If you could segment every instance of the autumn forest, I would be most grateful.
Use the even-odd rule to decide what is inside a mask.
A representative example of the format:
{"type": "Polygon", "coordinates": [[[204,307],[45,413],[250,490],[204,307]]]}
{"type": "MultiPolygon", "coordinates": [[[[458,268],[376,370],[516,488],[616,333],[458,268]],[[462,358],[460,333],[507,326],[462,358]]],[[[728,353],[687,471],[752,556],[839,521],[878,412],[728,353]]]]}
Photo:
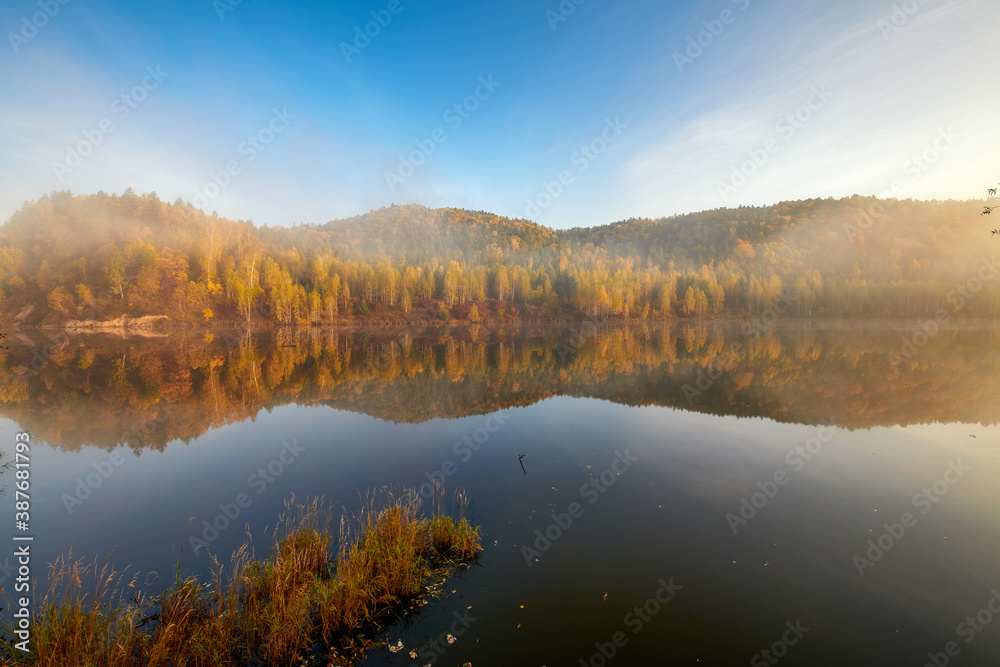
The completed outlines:
{"type": "Polygon", "coordinates": [[[940,315],[968,318],[997,316],[1000,286],[987,278],[995,270],[976,202],[887,200],[862,197],[784,202],[773,206],[721,209],[660,219],[632,219],[599,227],[554,230],[529,221],[504,218],[484,212],[394,205],[354,218],[287,228],[260,226],[207,214],[181,201],[164,203],[154,193],[138,194],[128,190],[122,195],[54,193],[25,204],[0,230],[0,316],[4,325],[85,325],[123,317],[166,316],[169,322],[186,326],[248,323],[256,325],[395,324],[459,321],[519,321],[592,318],[629,320],[747,318],[773,309],[802,317],[904,317],[940,315]]]}

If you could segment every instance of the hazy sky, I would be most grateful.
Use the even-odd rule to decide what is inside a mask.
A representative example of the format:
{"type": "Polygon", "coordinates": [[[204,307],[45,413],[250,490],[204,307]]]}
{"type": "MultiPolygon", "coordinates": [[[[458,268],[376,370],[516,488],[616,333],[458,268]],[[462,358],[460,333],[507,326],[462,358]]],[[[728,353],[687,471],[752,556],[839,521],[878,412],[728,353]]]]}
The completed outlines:
{"type": "Polygon", "coordinates": [[[909,0],[893,3],[819,0],[721,0],[710,2],[563,0],[482,3],[393,0],[330,3],[188,0],[134,3],[99,0],[7,0],[0,9],[4,43],[0,48],[0,220],[43,193],[64,189],[79,193],[155,190],[164,201],[182,198],[210,211],[263,224],[322,222],[398,202],[480,209],[560,227],[597,225],[634,216],[656,217],[697,210],[804,198],[886,193],[915,198],[981,198],[1000,176],[1000,3],[995,0],[909,0]]]}

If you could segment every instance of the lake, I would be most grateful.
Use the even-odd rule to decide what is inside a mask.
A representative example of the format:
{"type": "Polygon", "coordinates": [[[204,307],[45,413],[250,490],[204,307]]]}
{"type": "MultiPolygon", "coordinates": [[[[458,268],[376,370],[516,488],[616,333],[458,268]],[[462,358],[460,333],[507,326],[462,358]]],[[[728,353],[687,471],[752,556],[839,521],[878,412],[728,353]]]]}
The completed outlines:
{"type": "MultiPolygon", "coordinates": [[[[929,331],[917,325],[792,321],[776,324],[614,325],[604,322],[543,328],[459,327],[402,332],[303,330],[131,337],[27,331],[11,336],[9,353],[0,359],[0,440],[8,452],[22,429],[32,436],[33,575],[44,583],[45,565],[61,554],[109,559],[171,582],[176,571],[207,574],[213,552],[224,562],[251,531],[259,552],[286,499],[323,496],[352,513],[379,487],[429,489],[430,480],[443,481],[447,501],[464,489],[485,548],[477,565],[447,581],[446,595],[385,634],[407,652],[372,651],[366,665],[785,664],[998,664],[1000,654],[1000,535],[1000,327],[974,326],[929,331]]],[[[13,478],[6,474],[5,519],[13,527],[13,478]]],[[[12,555],[0,560],[0,584],[10,589],[12,555]]]]}

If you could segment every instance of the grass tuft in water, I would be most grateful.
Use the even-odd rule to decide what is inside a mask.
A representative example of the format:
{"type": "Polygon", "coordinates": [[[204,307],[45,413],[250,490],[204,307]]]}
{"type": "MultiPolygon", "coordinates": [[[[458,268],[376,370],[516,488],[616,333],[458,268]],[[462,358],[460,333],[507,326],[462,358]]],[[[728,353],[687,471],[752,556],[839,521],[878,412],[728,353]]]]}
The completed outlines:
{"type": "Polygon", "coordinates": [[[429,588],[428,584],[458,565],[473,562],[481,551],[480,535],[465,518],[468,499],[459,493],[456,517],[441,512],[440,504],[426,519],[419,514],[420,499],[409,493],[396,495],[387,490],[368,498],[363,510],[351,519],[341,518],[336,537],[330,532],[332,508],[319,497],[301,505],[290,498],[274,532],[275,544],[267,558],[255,559],[248,544],[234,552],[227,572],[214,557],[211,582],[180,578],[180,566],[175,583],[157,596],[142,596],[135,576],[115,572],[109,565],[74,560],[71,554],[50,566],[49,588],[33,619],[31,653],[16,651],[13,626],[3,625],[0,649],[3,664],[29,664],[44,667],[134,667],[150,665],[299,665],[333,659],[347,663],[362,656],[381,629],[402,617],[429,588]]]}

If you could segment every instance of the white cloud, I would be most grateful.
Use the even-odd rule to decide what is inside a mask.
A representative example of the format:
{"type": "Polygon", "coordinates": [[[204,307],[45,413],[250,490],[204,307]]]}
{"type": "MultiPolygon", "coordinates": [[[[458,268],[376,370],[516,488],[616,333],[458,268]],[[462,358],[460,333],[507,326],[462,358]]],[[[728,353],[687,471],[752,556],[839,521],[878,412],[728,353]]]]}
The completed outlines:
{"type": "MultiPolygon", "coordinates": [[[[624,168],[630,187],[627,197],[650,216],[723,205],[717,187],[769,137],[777,139],[778,148],[725,205],[768,203],[790,198],[884,192],[897,177],[907,179],[907,195],[917,198],[979,197],[988,180],[997,173],[1000,138],[995,119],[1000,108],[1000,90],[982,83],[995,78],[995,32],[1000,6],[971,0],[926,7],[885,39],[876,25],[880,15],[851,21],[825,35],[795,33],[775,49],[783,57],[757,72],[739,90],[715,91],[715,104],[689,118],[683,126],[660,125],[646,129],[646,148],[637,151],[624,168]],[[925,149],[938,132],[951,127],[962,139],[916,180],[901,174],[910,156],[925,149]],[[812,86],[825,84],[834,95],[789,137],[775,131],[776,121],[802,104],[812,86]]],[[[754,44],[740,45],[747,51],[763,49],[762,43],[779,37],[788,26],[779,26],[773,34],[756,34],[754,44]]]]}

